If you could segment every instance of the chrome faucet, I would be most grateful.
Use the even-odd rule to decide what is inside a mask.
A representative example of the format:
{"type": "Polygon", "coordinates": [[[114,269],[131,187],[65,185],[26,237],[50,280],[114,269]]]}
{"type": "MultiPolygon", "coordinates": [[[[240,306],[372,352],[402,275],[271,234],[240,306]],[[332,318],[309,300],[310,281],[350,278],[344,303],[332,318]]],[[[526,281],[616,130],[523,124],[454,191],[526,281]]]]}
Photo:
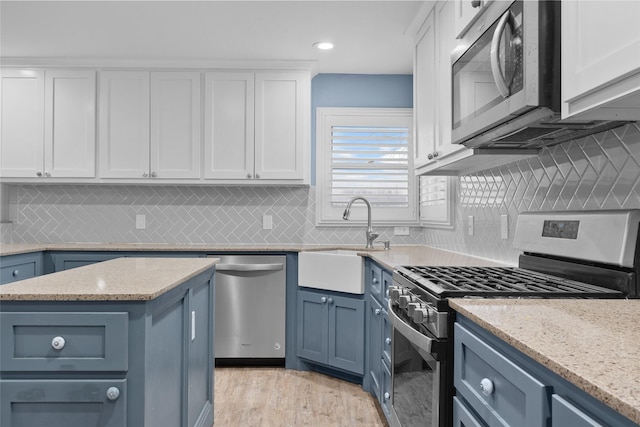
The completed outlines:
{"type": "Polygon", "coordinates": [[[369,201],[365,198],[361,196],[355,196],[349,201],[345,210],[343,214],[343,219],[348,221],[350,214],[350,208],[354,201],[358,200],[362,200],[367,206],[367,215],[368,221],[367,226],[366,237],[367,241],[366,248],[369,249],[373,248],[373,244],[375,239],[379,237],[379,234],[374,232],[372,226],[371,209],[371,205],[369,201]]]}

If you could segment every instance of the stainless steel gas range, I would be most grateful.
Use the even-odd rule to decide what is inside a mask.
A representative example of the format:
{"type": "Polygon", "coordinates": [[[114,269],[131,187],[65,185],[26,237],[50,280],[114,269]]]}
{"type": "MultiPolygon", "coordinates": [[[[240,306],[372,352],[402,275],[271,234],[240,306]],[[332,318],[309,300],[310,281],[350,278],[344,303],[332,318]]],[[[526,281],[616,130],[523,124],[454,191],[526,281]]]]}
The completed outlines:
{"type": "Polygon", "coordinates": [[[441,427],[450,426],[452,422],[453,368],[453,326],[455,314],[449,307],[447,298],[640,298],[638,235],[640,220],[640,210],[618,210],[614,211],[546,212],[523,213],[518,216],[513,246],[521,251],[518,267],[473,267],[401,266],[394,271],[388,310],[390,320],[394,328],[392,356],[392,427],[436,426],[441,427]]]}

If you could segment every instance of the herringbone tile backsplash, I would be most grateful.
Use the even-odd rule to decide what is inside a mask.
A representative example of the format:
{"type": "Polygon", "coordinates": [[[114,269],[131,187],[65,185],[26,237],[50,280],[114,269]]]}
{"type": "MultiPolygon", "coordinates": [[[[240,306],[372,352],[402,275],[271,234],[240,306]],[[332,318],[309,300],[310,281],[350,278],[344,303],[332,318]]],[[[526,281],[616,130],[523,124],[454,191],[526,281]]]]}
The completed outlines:
{"type": "MultiPolygon", "coordinates": [[[[214,243],[234,245],[289,244],[364,244],[364,227],[315,227],[315,189],[300,187],[195,187],[169,186],[33,185],[11,186],[11,210],[15,223],[0,226],[0,239],[5,242],[44,242],[214,243]],[[146,214],[147,226],[145,230],[135,230],[135,214],[146,214]],[[273,230],[262,230],[262,214],[273,215],[273,230]]],[[[410,237],[393,236],[393,228],[376,227],[382,236],[396,244],[423,244],[517,264],[518,252],[511,248],[517,214],[524,211],[640,208],[640,121],[613,130],[546,149],[538,157],[456,179],[455,229],[451,230],[412,228],[410,237]],[[500,215],[509,215],[509,239],[500,238],[500,215]],[[474,216],[474,236],[467,235],[468,216],[474,216]]]]}

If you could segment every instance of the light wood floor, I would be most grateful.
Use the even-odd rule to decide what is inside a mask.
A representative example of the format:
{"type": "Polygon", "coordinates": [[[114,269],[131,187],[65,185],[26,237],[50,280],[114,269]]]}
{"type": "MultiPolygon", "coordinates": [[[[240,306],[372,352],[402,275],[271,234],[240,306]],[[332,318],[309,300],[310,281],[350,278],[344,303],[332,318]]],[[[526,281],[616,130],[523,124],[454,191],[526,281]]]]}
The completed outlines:
{"type": "Polygon", "coordinates": [[[216,367],[215,372],[214,421],[216,427],[288,427],[309,426],[320,427],[387,426],[379,407],[372,396],[362,390],[361,386],[326,376],[318,373],[294,371],[276,367],[216,367]]]}

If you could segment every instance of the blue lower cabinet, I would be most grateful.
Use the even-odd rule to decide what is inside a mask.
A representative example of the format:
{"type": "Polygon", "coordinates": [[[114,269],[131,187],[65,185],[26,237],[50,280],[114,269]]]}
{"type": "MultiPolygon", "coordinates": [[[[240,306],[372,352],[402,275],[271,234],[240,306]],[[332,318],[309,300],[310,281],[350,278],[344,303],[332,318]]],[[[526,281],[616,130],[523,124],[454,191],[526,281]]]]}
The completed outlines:
{"type": "Polygon", "coordinates": [[[214,301],[214,271],[213,267],[150,301],[2,301],[0,312],[0,426],[5,427],[71,427],[210,427],[213,423],[214,301]]]}
{"type": "Polygon", "coordinates": [[[382,386],[382,348],[383,344],[381,338],[383,334],[383,317],[384,311],[376,299],[371,295],[369,298],[369,320],[370,328],[368,344],[369,368],[370,391],[382,402],[382,396],[381,392],[382,386]]]}
{"type": "Polygon", "coordinates": [[[126,379],[114,380],[0,380],[0,393],[2,397],[0,405],[0,425],[15,427],[53,426],[83,426],[122,427],[127,425],[127,389],[126,379]]]}
{"type": "Polygon", "coordinates": [[[41,251],[36,253],[20,254],[0,257],[0,284],[6,284],[21,280],[43,275],[43,255],[41,251]]]}
{"type": "Polygon", "coordinates": [[[304,290],[299,289],[298,294],[297,319],[297,354],[300,358],[351,373],[363,376],[364,370],[364,347],[365,305],[361,295],[354,296],[326,291],[304,290]]]}
{"type": "Polygon", "coordinates": [[[453,427],[486,427],[485,424],[478,420],[467,407],[458,397],[453,397],[453,427]]]}
{"type": "Polygon", "coordinates": [[[382,377],[381,394],[379,399],[384,413],[387,420],[389,420],[391,415],[391,402],[392,398],[391,393],[392,393],[391,376],[390,366],[383,359],[382,366],[382,377]]]}
{"type": "Polygon", "coordinates": [[[560,396],[556,394],[552,394],[552,427],[604,427],[607,425],[592,417],[575,405],[560,396]]]}

